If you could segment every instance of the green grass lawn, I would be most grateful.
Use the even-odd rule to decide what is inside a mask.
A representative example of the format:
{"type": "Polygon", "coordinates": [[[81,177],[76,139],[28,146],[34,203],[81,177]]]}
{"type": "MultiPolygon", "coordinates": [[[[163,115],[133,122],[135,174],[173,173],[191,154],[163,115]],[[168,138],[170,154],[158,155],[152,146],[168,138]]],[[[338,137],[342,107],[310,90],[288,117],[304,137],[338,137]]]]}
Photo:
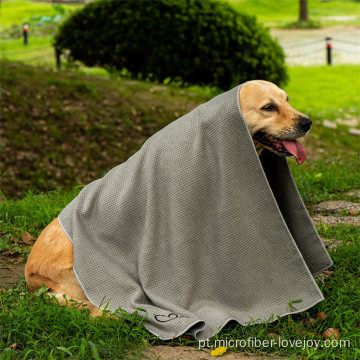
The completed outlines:
{"type": "Polygon", "coordinates": [[[360,92],[360,66],[354,65],[339,65],[334,67],[326,66],[310,66],[304,67],[298,66],[289,68],[290,81],[286,88],[291,100],[290,102],[295,108],[307,113],[312,117],[331,120],[344,119],[345,115],[354,117],[359,116],[360,92]]]}
{"type": "Polygon", "coordinates": [[[14,0],[1,3],[0,11],[0,28],[1,32],[0,53],[1,58],[28,63],[53,67],[55,66],[55,59],[54,50],[52,46],[52,37],[62,19],[68,16],[75,10],[81,6],[77,5],[53,5],[49,3],[43,3],[21,0],[14,0]],[[28,44],[25,47],[22,36],[22,25],[26,21],[29,25],[28,40],[28,44]]]}
{"type": "MultiPolygon", "coordinates": [[[[278,0],[274,1],[268,0],[226,0],[236,10],[257,16],[259,21],[270,27],[282,27],[289,23],[297,21],[299,16],[299,0],[278,0]]],[[[360,24],[360,5],[358,2],[350,0],[334,0],[330,1],[312,0],[308,0],[309,19],[320,21],[323,25],[356,24],[360,24]],[[322,19],[323,17],[332,16],[345,16],[348,15],[356,15],[356,20],[336,20],[338,21],[322,19]]]]}
{"type": "Polygon", "coordinates": [[[137,354],[148,345],[150,340],[154,338],[146,330],[143,325],[143,321],[136,314],[130,315],[120,310],[116,317],[100,318],[98,321],[90,317],[87,310],[80,311],[75,308],[66,308],[56,305],[57,299],[50,299],[44,294],[46,288],[41,289],[35,294],[27,292],[24,280],[16,288],[8,290],[0,295],[0,305],[2,310],[0,314],[0,360],[15,359],[93,359],[97,360],[104,359],[124,359],[131,353],[135,359],[137,354]]]}
{"type": "Polygon", "coordinates": [[[19,61],[24,63],[28,63],[55,67],[55,56],[54,49],[51,44],[52,44],[52,36],[40,36],[31,38],[30,36],[28,45],[26,47],[23,43],[23,39],[21,38],[10,40],[5,40],[1,41],[0,46],[1,57],[6,59],[10,59],[13,61],[19,61]]]}
{"type": "MultiPolygon", "coordinates": [[[[268,0],[222,0],[229,2],[234,9],[254,15],[258,17],[259,21],[268,25],[282,26],[289,22],[294,22],[298,19],[299,6],[297,0],[278,0],[274,1],[268,0]]],[[[56,7],[48,3],[42,3],[23,0],[9,0],[1,3],[0,24],[0,29],[2,30],[15,24],[20,25],[25,21],[30,21],[32,17],[38,15],[51,16],[57,13],[56,7]]],[[[360,4],[352,0],[335,0],[329,1],[313,0],[309,0],[308,4],[310,18],[317,20],[325,16],[336,16],[357,15],[357,23],[359,23],[360,15],[360,4]]],[[[82,6],[80,5],[61,5],[65,9],[71,11],[82,6]]],[[[339,21],[331,21],[331,24],[347,23],[349,22],[339,21]]]]}
{"type": "MultiPolygon", "coordinates": [[[[46,16],[51,16],[55,15],[59,13],[58,9],[59,7],[54,6],[50,3],[35,2],[27,0],[11,0],[9,1],[1,2],[0,9],[0,30],[3,30],[12,26],[13,25],[21,25],[25,22],[30,22],[30,32],[31,30],[31,22],[32,18],[39,15],[46,16]]],[[[73,11],[81,6],[78,5],[60,5],[66,11],[73,11]]]]}
{"type": "MultiPolygon", "coordinates": [[[[198,347],[198,342],[183,336],[168,342],[160,341],[145,330],[143,320],[120,311],[119,318],[101,318],[95,321],[90,318],[87,310],[81,311],[76,309],[76,304],[70,309],[56,305],[56,300],[50,301],[44,294],[45,288],[35,294],[27,292],[24,280],[16,288],[0,291],[0,347],[3,351],[0,359],[82,359],[91,358],[98,359],[109,358],[116,359],[125,358],[134,350],[134,359],[151,344],[189,345],[198,347]],[[10,347],[16,343],[16,350],[10,347]]],[[[256,324],[244,327],[234,323],[228,324],[209,344],[214,345],[216,340],[256,338],[260,340],[272,340],[275,333],[287,341],[319,341],[319,347],[283,347],[279,344],[271,348],[263,346],[257,347],[250,345],[243,348],[229,349],[235,351],[245,351],[261,355],[269,354],[294,358],[298,356],[308,359],[356,359],[358,354],[360,316],[358,310],[360,306],[360,291],[358,284],[360,262],[359,227],[338,225],[333,227],[319,226],[317,231],[324,237],[342,240],[343,244],[330,252],[335,265],[324,275],[317,276],[316,280],[325,297],[324,301],[305,312],[303,316],[286,316],[273,323],[256,324]],[[340,330],[340,336],[337,340],[345,341],[345,347],[326,347],[321,336],[329,327],[340,330]],[[326,315],[326,320],[319,320],[316,315],[321,312],[326,315]]],[[[30,250],[29,246],[18,241],[9,246],[11,238],[20,238],[20,232],[29,231],[33,236],[37,236],[43,227],[55,217],[78,192],[78,187],[69,192],[61,190],[39,195],[29,194],[20,201],[5,201],[0,205],[1,231],[9,241],[4,249],[19,253],[25,257],[30,250]]],[[[4,235],[1,243],[4,245],[4,235]]]]}

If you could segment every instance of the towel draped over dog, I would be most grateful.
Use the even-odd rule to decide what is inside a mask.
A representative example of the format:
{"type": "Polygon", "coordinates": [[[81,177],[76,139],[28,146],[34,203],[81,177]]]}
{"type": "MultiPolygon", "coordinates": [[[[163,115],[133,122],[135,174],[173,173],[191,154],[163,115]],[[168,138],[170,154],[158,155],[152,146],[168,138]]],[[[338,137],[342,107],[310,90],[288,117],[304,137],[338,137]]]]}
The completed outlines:
{"type": "Polygon", "coordinates": [[[328,268],[332,263],[315,229],[298,192],[285,158],[264,150],[259,159],[241,112],[238,97],[241,85],[202,105],[167,126],[149,138],[138,152],[101,178],[84,187],[80,193],[59,215],[59,222],[74,246],[74,272],[88,299],[96,306],[107,306],[113,311],[119,307],[131,313],[140,308],[139,316],[145,316],[147,329],[161,339],[171,339],[188,331],[197,339],[208,339],[232,319],[244,325],[253,322],[273,320],[277,317],[306,310],[324,299],[312,275],[328,268]]]}

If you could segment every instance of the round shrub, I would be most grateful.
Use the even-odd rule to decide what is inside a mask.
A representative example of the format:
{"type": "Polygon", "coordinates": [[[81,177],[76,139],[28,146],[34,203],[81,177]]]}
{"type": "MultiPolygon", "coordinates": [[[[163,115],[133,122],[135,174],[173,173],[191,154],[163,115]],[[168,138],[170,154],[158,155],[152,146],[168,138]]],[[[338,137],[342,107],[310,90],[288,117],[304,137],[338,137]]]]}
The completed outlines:
{"type": "Polygon", "coordinates": [[[250,79],[263,79],[282,85],[287,79],[283,50],[264,27],[258,24],[255,17],[238,13],[223,2],[196,0],[163,0],[149,1],[127,0],[123,1],[101,0],[87,5],[64,22],[55,37],[55,47],[68,55],[69,59],[78,60],[89,66],[100,66],[108,69],[125,70],[134,78],[155,81],[178,81],[184,84],[213,85],[225,90],[250,79]]]}

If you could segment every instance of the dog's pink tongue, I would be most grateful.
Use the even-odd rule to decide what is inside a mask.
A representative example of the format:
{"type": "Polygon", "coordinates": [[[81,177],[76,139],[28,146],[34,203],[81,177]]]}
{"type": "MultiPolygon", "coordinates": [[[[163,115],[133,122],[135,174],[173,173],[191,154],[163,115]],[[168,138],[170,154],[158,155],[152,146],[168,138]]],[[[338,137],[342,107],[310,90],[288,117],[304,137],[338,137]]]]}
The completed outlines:
{"type": "Polygon", "coordinates": [[[285,147],[287,151],[293,155],[295,157],[298,164],[302,164],[305,161],[306,157],[306,152],[304,147],[299,141],[295,140],[293,141],[282,141],[283,146],[285,147]]]}

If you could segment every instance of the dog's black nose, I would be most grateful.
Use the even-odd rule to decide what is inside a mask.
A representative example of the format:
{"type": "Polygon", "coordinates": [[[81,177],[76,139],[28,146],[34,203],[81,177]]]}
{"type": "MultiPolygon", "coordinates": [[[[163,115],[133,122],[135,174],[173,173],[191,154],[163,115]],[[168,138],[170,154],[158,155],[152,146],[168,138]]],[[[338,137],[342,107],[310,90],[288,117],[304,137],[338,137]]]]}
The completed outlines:
{"type": "Polygon", "coordinates": [[[299,118],[298,122],[298,126],[301,130],[306,132],[310,130],[310,125],[311,127],[312,122],[308,117],[304,116],[303,116],[299,118]]]}

